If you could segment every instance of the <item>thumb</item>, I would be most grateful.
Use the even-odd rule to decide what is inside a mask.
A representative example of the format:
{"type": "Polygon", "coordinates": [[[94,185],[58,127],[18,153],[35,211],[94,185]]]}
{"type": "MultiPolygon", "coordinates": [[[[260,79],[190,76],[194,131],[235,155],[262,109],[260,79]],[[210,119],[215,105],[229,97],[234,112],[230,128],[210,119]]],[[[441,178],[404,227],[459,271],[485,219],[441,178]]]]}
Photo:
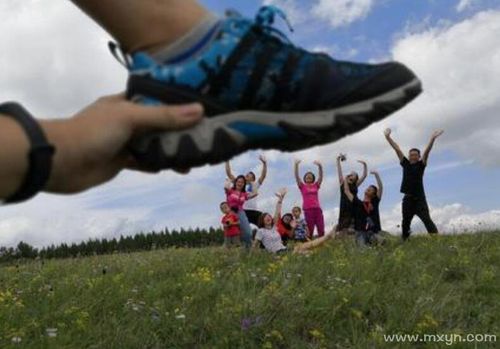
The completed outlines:
{"type": "Polygon", "coordinates": [[[133,128],[151,128],[163,130],[177,130],[187,128],[201,121],[203,114],[203,108],[201,104],[197,103],[169,106],[149,106],[131,103],[131,108],[130,112],[132,116],[133,128]]]}

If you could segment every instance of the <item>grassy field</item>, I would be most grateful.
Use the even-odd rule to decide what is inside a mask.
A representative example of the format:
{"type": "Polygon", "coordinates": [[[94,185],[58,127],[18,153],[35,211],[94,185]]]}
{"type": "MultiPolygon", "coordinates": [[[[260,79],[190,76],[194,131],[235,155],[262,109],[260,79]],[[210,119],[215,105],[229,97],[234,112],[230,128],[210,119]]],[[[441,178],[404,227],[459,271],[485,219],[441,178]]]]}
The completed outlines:
{"type": "Polygon", "coordinates": [[[403,245],[397,238],[380,248],[359,249],[350,241],[336,241],[308,256],[288,255],[276,257],[260,252],[248,255],[238,250],[226,251],[220,248],[190,249],[173,249],[150,252],[42,262],[37,261],[15,266],[0,266],[0,348],[319,348],[500,348],[500,338],[495,342],[456,343],[450,347],[444,341],[413,344],[389,343],[383,337],[389,334],[493,334],[500,337],[500,233],[485,233],[476,235],[417,237],[403,245]]]}

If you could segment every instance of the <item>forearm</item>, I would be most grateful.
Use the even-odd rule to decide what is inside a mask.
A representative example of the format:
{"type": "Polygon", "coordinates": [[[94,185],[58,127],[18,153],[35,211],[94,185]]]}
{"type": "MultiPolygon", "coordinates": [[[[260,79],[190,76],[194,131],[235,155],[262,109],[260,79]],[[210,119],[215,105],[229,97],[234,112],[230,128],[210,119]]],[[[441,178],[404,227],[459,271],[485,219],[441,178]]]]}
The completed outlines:
{"type": "Polygon", "coordinates": [[[319,179],[318,177],[318,182],[321,183],[323,179],[323,167],[320,163],[318,166],[319,177],[318,175],[319,179]]]}
{"type": "Polygon", "coordinates": [[[301,185],[300,184],[301,180],[300,181],[299,172],[299,167],[297,163],[294,167],[294,174],[297,184],[301,185]]]}
{"type": "MultiPolygon", "coordinates": [[[[21,185],[26,175],[29,166],[28,155],[31,147],[29,141],[21,127],[14,120],[4,117],[0,117],[0,138],[3,145],[0,148],[0,197],[4,199],[15,192],[21,185]]],[[[74,144],[78,144],[78,132],[72,132],[74,121],[71,119],[63,120],[38,120],[39,124],[43,131],[47,139],[48,143],[55,147],[55,152],[52,158],[51,173],[45,188],[48,192],[56,187],[60,189],[63,185],[66,171],[70,171],[73,167],[73,160],[72,149],[75,149],[74,144]]]]}
{"type": "Polygon", "coordinates": [[[230,163],[229,161],[226,161],[225,166],[226,174],[229,179],[233,180],[234,178],[234,177],[231,170],[230,163]]]}
{"type": "Polygon", "coordinates": [[[342,183],[343,181],[343,172],[342,168],[341,161],[338,157],[337,160],[337,169],[339,182],[342,183]]]}
{"type": "Polygon", "coordinates": [[[394,150],[400,159],[401,158],[404,156],[398,144],[389,136],[386,137],[386,138],[388,142],[394,150]]]}
{"type": "Polygon", "coordinates": [[[21,185],[29,166],[28,157],[30,146],[29,141],[24,131],[18,123],[9,117],[0,115],[0,140],[1,144],[0,149],[0,199],[5,199],[16,192],[21,185]]]}
{"type": "Polygon", "coordinates": [[[262,184],[264,181],[267,175],[267,163],[265,162],[263,162],[263,166],[261,175],[259,179],[259,184],[262,184]]]}

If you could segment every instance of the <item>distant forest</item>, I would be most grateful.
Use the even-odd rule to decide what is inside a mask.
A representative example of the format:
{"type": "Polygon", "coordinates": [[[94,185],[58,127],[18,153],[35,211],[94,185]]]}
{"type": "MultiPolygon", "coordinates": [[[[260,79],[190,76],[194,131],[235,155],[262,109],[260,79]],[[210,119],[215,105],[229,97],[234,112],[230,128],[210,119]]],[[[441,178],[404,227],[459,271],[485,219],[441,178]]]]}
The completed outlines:
{"type": "Polygon", "coordinates": [[[171,247],[201,247],[215,245],[221,245],[223,242],[223,232],[219,229],[210,228],[209,230],[203,229],[176,230],[170,231],[168,229],[158,232],[154,231],[147,233],[142,232],[132,236],[120,236],[119,238],[107,239],[92,239],[78,243],[54,245],[38,249],[24,242],[20,242],[15,248],[0,247],[0,263],[10,262],[22,259],[34,259],[38,258],[43,259],[66,258],[85,256],[100,255],[118,253],[125,253],[141,251],[146,251],[171,247]]]}

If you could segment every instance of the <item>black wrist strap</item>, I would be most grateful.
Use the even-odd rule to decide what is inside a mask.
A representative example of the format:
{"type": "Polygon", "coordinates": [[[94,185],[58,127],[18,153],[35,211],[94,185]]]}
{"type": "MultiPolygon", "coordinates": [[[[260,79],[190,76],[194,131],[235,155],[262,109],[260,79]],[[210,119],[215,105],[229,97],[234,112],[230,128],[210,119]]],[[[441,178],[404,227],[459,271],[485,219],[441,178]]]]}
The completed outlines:
{"type": "Polygon", "coordinates": [[[34,196],[44,188],[50,176],[52,164],[52,157],[56,149],[49,144],[41,127],[28,111],[19,104],[14,102],[0,104],[0,113],[10,117],[17,121],[21,126],[29,139],[31,147],[28,155],[29,167],[24,179],[19,189],[4,202],[13,203],[26,200],[34,196]]]}

